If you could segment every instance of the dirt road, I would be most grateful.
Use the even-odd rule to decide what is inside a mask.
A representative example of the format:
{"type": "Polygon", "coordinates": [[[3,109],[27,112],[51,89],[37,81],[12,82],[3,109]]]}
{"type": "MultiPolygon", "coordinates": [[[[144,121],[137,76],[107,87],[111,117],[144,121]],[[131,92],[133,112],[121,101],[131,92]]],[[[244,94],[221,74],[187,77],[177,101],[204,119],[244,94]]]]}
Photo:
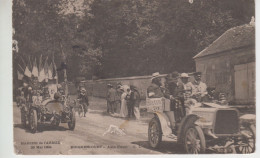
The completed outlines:
{"type": "Polygon", "coordinates": [[[88,154],[142,154],[183,153],[183,150],[174,142],[167,140],[163,141],[159,149],[155,150],[149,147],[147,139],[148,118],[142,118],[141,121],[131,120],[127,120],[120,118],[107,115],[104,108],[106,106],[104,101],[92,99],[90,103],[91,105],[86,117],[79,118],[81,117],[76,116],[76,126],[74,131],[70,131],[66,123],[61,123],[59,127],[54,127],[50,125],[43,125],[39,126],[37,133],[33,134],[22,126],[20,122],[20,112],[15,103],[13,112],[14,118],[14,142],[15,152],[18,154],[77,154],[81,155],[88,154]],[[125,136],[121,136],[114,134],[108,134],[103,136],[104,132],[108,129],[110,125],[114,125],[124,129],[126,134],[125,136]]]}

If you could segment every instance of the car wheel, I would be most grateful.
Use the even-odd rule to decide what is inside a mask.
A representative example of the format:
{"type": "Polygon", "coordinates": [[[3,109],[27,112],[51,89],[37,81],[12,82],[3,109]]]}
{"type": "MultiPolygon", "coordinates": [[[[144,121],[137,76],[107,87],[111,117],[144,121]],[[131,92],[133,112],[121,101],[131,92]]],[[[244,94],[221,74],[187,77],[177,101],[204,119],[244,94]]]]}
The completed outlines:
{"type": "Polygon", "coordinates": [[[32,109],[30,112],[30,129],[32,133],[35,133],[37,130],[37,113],[35,109],[32,109]]]}
{"type": "Polygon", "coordinates": [[[246,154],[253,153],[255,150],[255,142],[256,130],[255,126],[251,124],[251,125],[248,126],[241,130],[241,132],[243,132],[249,136],[249,137],[244,136],[239,140],[236,142],[236,148],[235,146],[236,153],[242,154],[246,154]]]}
{"type": "Polygon", "coordinates": [[[60,122],[60,120],[56,120],[55,125],[57,128],[59,126],[60,122]]]}
{"type": "Polygon", "coordinates": [[[162,132],[160,123],[158,118],[156,117],[155,117],[149,122],[148,133],[148,139],[149,143],[152,148],[157,148],[162,140],[162,132]]]}
{"type": "Polygon", "coordinates": [[[195,154],[204,153],[206,148],[205,136],[204,135],[202,129],[198,126],[194,125],[194,126],[189,127],[185,133],[184,142],[185,149],[186,153],[191,154],[195,154]]]}
{"type": "Polygon", "coordinates": [[[74,130],[75,128],[76,118],[75,117],[75,113],[74,109],[72,109],[70,115],[70,121],[68,122],[68,126],[70,130],[74,130]]]}
{"type": "Polygon", "coordinates": [[[26,128],[26,113],[22,108],[21,110],[21,123],[24,128],[26,128]]]}

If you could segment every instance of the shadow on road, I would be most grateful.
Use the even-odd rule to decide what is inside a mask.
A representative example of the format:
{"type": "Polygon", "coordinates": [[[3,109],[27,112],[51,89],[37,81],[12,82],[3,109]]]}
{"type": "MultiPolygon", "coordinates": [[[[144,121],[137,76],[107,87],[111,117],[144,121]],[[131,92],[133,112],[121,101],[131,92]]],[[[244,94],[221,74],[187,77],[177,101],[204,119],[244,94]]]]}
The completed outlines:
{"type": "Polygon", "coordinates": [[[30,131],[21,124],[14,124],[14,126],[13,124],[14,128],[18,128],[23,129],[29,132],[30,131]]]}
{"type": "Polygon", "coordinates": [[[135,142],[130,142],[133,144],[139,145],[140,147],[155,151],[156,151],[168,154],[185,154],[184,150],[183,150],[182,146],[181,146],[174,142],[166,141],[162,141],[158,148],[155,149],[151,147],[150,146],[148,141],[137,141],[135,142]]]}
{"type": "MultiPolygon", "coordinates": [[[[45,131],[65,131],[70,129],[60,126],[56,126],[48,124],[41,124],[39,125],[38,125],[37,129],[37,133],[41,133],[45,131]]],[[[23,129],[28,133],[32,133],[31,132],[29,129],[28,124],[26,128],[21,124],[14,124],[14,128],[18,128],[23,129]]]]}
{"type": "MultiPolygon", "coordinates": [[[[132,144],[139,145],[140,147],[155,151],[156,151],[168,154],[186,154],[185,150],[184,150],[183,146],[180,145],[175,142],[169,141],[162,141],[159,146],[159,147],[155,149],[151,147],[150,146],[148,141],[139,141],[135,142],[131,142],[132,144]]],[[[205,153],[207,154],[211,154],[216,153],[212,151],[208,149],[207,149],[205,153]]]]}

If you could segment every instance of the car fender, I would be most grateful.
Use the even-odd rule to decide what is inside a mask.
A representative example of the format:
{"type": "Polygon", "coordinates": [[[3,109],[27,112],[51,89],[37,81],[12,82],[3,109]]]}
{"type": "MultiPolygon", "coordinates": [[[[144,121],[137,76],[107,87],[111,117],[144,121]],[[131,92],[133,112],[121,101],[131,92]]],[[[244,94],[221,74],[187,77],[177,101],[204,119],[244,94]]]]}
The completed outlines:
{"type": "Polygon", "coordinates": [[[255,125],[256,119],[256,115],[252,114],[245,114],[241,116],[240,115],[240,120],[242,125],[245,126],[251,126],[249,125],[253,124],[255,125]]]}
{"type": "Polygon", "coordinates": [[[170,127],[170,122],[167,116],[167,115],[162,112],[155,112],[154,115],[159,119],[163,135],[165,136],[171,134],[172,134],[172,129],[170,127]]]}
{"type": "Polygon", "coordinates": [[[245,120],[256,120],[256,115],[252,114],[245,114],[241,116],[240,115],[240,119],[245,120]]]}
{"type": "Polygon", "coordinates": [[[199,118],[200,117],[194,114],[189,114],[191,115],[188,115],[183,118],[182,119],[180,125],[178,127],[177,136],[178,140],[177,143],[179,144],[183,144],[184,140],[185,131],[186,131],[189,126],[190,128],[190,126],[195,124],[195,123],[199,118]]]}

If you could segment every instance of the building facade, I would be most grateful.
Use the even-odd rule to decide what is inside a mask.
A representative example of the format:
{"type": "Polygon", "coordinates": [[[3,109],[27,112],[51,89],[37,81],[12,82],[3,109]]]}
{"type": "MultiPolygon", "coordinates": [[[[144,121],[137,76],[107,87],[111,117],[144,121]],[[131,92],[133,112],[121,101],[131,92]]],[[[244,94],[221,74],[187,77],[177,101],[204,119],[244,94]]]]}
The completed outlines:
{"type": "Polygon", "coordinates": [[[255,27],[252,25],[244,25],[235,27],[228,30],[210,45],[194,57],[196,65],[196,71],[202,71],[202,80],[209,86],[215,87],[217,92],[226,94],[228,101],[232,104],[255,104],[255,27]]]}

